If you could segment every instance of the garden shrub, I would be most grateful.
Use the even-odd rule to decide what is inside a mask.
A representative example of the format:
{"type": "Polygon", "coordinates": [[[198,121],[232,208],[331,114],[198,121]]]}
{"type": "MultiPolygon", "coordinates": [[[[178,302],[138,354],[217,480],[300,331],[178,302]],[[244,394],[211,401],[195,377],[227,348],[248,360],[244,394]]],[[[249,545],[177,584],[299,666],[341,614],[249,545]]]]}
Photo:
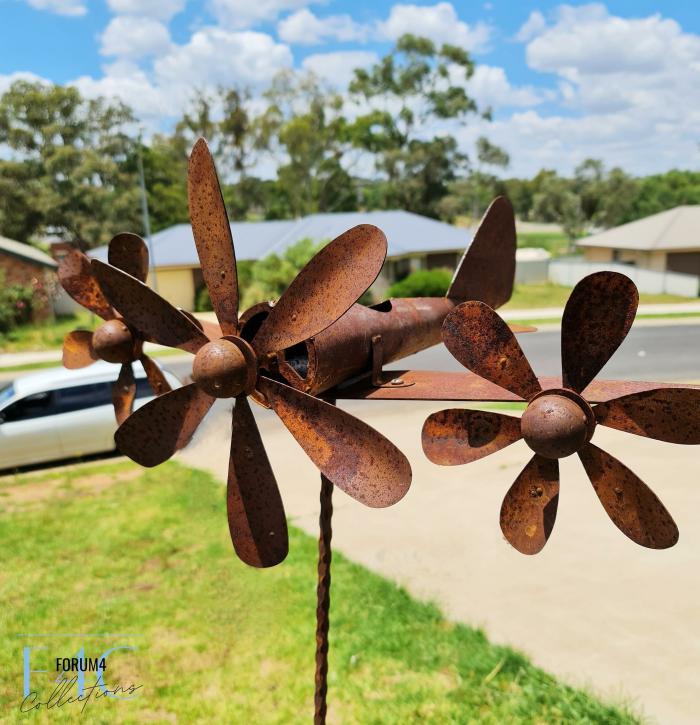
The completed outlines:
{"type": "Polygon", "coordinates": [[[388,297],[440,297],[445,296],[452,278],[452,272],[445,268],[427,270],[416,270],[402,280],[391,285],[388,290],[388,297]]]}

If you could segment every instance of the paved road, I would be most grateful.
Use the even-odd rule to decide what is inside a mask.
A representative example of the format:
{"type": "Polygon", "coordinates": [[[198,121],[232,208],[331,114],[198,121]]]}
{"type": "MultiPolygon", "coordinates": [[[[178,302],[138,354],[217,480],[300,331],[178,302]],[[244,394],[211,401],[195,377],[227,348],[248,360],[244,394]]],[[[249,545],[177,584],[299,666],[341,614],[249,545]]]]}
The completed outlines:
{"type": "MultiPolygon", "coordinates": [[[[695,382],[700,380],[700,325],[669,325],[665,326],[641,326],[632,330],[612,359],[601,373],[601,377],[616,379],[675,381],[695,382]]],[[[540,331],[536,333],[518,335],[520,343],[538,375],[557,375],[561,372],[559,355],[560,331],[540,331]]],[[[406,367],[431,370],[464,370],[444,347],[440,345],[398,362],[390,367],[406,367]]],[[[163,357],[163,364],[181,378],[191,372],[191,360],[187,358],[172,360],[163,357]]]]}

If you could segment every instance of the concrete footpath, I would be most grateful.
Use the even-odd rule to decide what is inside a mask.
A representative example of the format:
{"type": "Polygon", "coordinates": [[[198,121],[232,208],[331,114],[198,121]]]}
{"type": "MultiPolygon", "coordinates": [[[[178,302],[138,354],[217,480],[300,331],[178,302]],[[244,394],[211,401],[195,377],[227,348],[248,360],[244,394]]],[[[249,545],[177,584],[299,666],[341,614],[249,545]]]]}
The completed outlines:
{"type": "MultiPolygon", "coordinates": [[[[437,467],[422,455],[419,435],[426,415],[447,406],[434,403],[352,403],[343,406],[384,433],[408,455],[413,469],[413,484],[405,499],[389,510],[374,510],[363,507],[338,490],[334,497],[333,545],[351,559],[405,586],[417,598],[436,602],[450,619],[482,627],[491,641],[510,645],[526,653],[537,665],[575,685],[586,686],[607,699],[630,701],[654,722],[680,724],[700,721],[696,692],[700,668],[700,498],[697,448],[669,445],[599,427],[593,440],[625,463],[650,485],[673,515],[681,532],[679,544],[669,551],[647,551],[625,538],[607,518],[576,456],[561,463],[561,494],[555,531],[541,555],[527,558],[511,548],[501,536],[498,520],[502,497],[531,455],[523,441],[468,466],[437,467]]],[[[317,536],[318,472],[275,416],[254,406],[268,454],[278,479],[287,513],[294,524],[317,536]]],[[[230,432],[230,405],[216,404],[190,447],[179,455],[180,461],[211,471],[225,481],[230,432]]]]}

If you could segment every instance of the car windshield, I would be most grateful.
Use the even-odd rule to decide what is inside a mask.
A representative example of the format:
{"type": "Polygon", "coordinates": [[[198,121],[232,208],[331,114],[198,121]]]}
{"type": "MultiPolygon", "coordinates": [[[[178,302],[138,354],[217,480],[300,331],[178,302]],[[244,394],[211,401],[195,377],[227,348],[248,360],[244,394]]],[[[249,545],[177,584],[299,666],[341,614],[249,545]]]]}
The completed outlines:
{"type": "Polygon", "coordinates": [[[13,397],[15,391],[12,382],[0,388],[0,404],[1,404],[13,397]]]}

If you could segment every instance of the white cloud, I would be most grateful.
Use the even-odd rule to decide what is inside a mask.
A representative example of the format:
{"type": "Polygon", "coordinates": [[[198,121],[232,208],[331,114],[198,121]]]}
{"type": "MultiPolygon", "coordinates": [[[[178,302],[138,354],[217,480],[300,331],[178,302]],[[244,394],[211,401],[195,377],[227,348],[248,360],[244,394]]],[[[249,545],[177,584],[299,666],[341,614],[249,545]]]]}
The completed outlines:
{"type": "Polygon", "coordinates": [[[168,20],[178,13],[184,8],[186,0],[108,0],[107,4],[115,14],[137,16],[150,17],[161,20],[168,20]]]}
{"type": "Polygon", "coordinates": [[[146,17],[138,17],[125,15],[113,18],[101,36],[101,44],[100,53],[104,55],[134,58],[152,55],[161,55],[167,52],[171,45],[170,35],[166,26],[157,20],[146,17]]]}
{"type": "Polygon", "coordinates": [[[21,80],[31,82],[41,82],[48,83],[49,81],[31,72],[23,71],[7,74],[0,74],[0,95],[7,91],[14,82],[21,80]]]}
{"type": "Polygon", "coordinates": [[[466,83],[467,91],[476,101],[480,108],[491,107],[495,109],[505,107],[529,107],[541,103],[543,99],[541,92],[529,86],[513,87],[508,80],[505,71],[502,67],[491,66],[482,64],[477,66],[473,75],[466,83]]]}
{"type": "Polygon", "coordinates": [[[76,17],[85,15],[87,12],[86,4],[81,0],[26,0],[29,5],[34,8],[40,10],[45,10],[57,14],[67,16],[72,16],[76,17]]]}
{"type": "Polygon", "coordinates": [[[214,87],[219,84],[258,86],[270,80],[279,70],[292,66],[292,54],[287,45],[277,43],[270,35],[253,31],[233,32],[214,27],[205,27],[194,33],[185,45],[176,46],[166,55],[157,59],[154,64],[155,76],[161,84],[190,87],[190,91],[203,87],[214,87]]]}
{"type": "MultiPolygon", "coordinates": [[[[103,67],[103,76],[98,79],[83,75],[70,83],[79,89],[82,95],[88,98],[104,97],[121,100],[132,108],[138,118],[157,126],[161,119],[169,114],[171,102],[166,92],[152,83],[144,71],[131,61],[118,61],[103,67]]],[[[173,108],[173,112],[180,110],[173,108]]]]}
{"type": "Polygon", "coordinates": [[[196,91],[211,91],[220,85],[236,85],[258,88],[269,82],[280,69],[292,66],[292,56],[288,46],[277,43],[270,35],[254,32],[234,32],[212,27],[204,27],[194,33],[186,44],[180,45],[171,44],[167,52],[155,59],[152,71],[147,72],[133,61],[125,58],[104,66],[101,78],[82,76],[70,82],[88,97],[103,96],[120,99],[133,108],[137,116],[152,128],[158,128],[164,120],[180,116],[196,91]]]}
{"type": "Polygon", "coordinates": [[[238,29],[247,28],[263,22],[274,21],[284,12],[297,10],[308,6],[322,0],[210,0],[209,7],[212,13],[221,25],[227,28],[238,29]]]}
{"type": "Polygon", "coordinates": [[[482,51],[486,49],[491,33],[491,27],[481,22],[471,26],[460,20],[453,5],[448,2],[440,2],[432,6],[421,6],[409,4],[397,4],[392,7],[388,19],[379,24],[379,31],[386,38],[394,40],[407,32],[429,38],[437,43],[447,43],[460,46],[470,51],[482,51]]]}
{"type": "Polygon", "coordinates": [[[279,23],[277,28],[280,39],[292,44],[307,45],[319,44],[329,39],[333,39],[345,42],[366,40],[371,34],[371,28],[354,21],[350,15],[336,15],[320,18],[305,8],[286,17],[279,23]]]}
{"type": "Polygon", "coordinates": [[[527,20],[520,28],[516,36],[517,41],[526,42],[528,41],[540,33],[546,26],[546,22],[542,13],[538,10],[533,10],[527,20]]]}
{"type": "Polygon", "coordinates": [[[353,76],[353,69],[361,67],[367,67],[377,62],[379,58],[376,53],[368,51],[340,51],[308,55],[302,62],[303,69],[311,71],[338,88],[346,88],[353,76]]]}

